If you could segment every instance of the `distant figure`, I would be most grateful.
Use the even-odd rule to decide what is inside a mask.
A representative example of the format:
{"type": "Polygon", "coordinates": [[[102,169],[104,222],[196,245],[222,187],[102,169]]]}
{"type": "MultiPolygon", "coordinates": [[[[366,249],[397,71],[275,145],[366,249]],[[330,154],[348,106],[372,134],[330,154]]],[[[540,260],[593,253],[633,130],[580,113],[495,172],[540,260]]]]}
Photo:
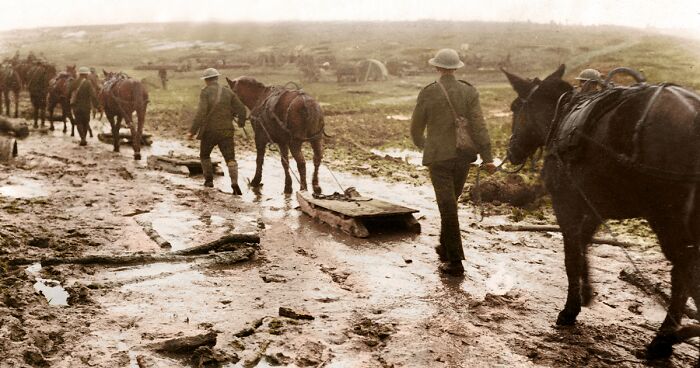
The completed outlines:
{"type": "Polygon", "coordinates": [[[420,91],[412,117],[411,134],[414,144],[423,150],[423,165],[427,166],[434,189],[441,218],[440,244],[435,247],[441,261],[446,262],[440,268],[441,273],[454,276],[463,276],[464,270],[461,260],[465,259],[463,249],[458,217],[457,199],[462,193],[469,169],[470,163],[476,161],[478,152],[483,160],[482,167],[490,173],[495,172],[491,150],[490,138],[482,113],[477,90],[467,82],[455,79],[454,72],[464,66],[456,51],[451,49],[441,49],[429,62],[440,74],[439,80],[430,84],[420,91]],[[467,119],[473,148],[468,150],[457,150],[457,139],[456,116],[461,116],[467,119]],[[423,135],[427,127],[427,136],[423,135]]]}
{"type": "Polygon", "coordinates": [[[80,138],[80,146],[87,145],[86,137],[89,126],[91,109],[99,106],[96,92],[92,84],[88,78],[90,71],[88,67],[80,67],[78,79],[74,80],[70,87],[69,92],[71,108],[80,138]]]}
{"type": "Polygon", "coordinates": [[[603,83],[600,72],[595,69],[584,69],[579,75],[576,79],[579,83],[578,85],[579,93],[586,93],[598,91],[603,87],[603,83]]]}
{"type": "Polygon", "coordinates": [[[205,187],[213,187],[213,167],[210,157],[213,148],[217,145],[227,165],[234,195],[242,195],[241,189],[238,184],[238,166],[235,159],[234,130],[233,122],[234,116],[238,116],[238,125],[242,127],[246,119],[246,107],[232,91],[228,86],[218,85],[219,72],[213,68],[209,68],[204,71],[202,78],[205,82],[206,86],[201,90],[199,104],[197,111],[187,138],[191,140],[196,136],[200,141],[200,157],[205,187]]]}
{"type": "Polygon", "coordinates": [[[160,79],[162,86],[163,90],[167,89],[167,83],[168,79],[167,76],[167,70],[164,68],[160,68],[158,71],[158,75],[160,79]]]}

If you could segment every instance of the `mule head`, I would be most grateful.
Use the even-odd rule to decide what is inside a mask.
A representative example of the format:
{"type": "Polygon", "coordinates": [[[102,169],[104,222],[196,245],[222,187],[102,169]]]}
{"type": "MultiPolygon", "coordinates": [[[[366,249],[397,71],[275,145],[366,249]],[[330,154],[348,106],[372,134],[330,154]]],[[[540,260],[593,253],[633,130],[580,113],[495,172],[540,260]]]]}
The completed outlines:
{"type": "Polygon", "coordinates": [[[511,109],[513,113],[512,132],[507,152],[507,159],[514,164],[521,164],[539,148],[545,145],[547,137],[559,97],[564,93],[570,91],[573,87],[562,79],[566,66],[562,64],[558,69],[543,80],[535,79],[525,79],[501,69],[506,76],[512,87],[518,95],[511,105],[511,109]]]}
{"type": "Polygon", "coordinates": [[[75,79],[77,76],[77,68],[75,64],[71,65],[67,65],[66,68],[66,72],[75,79]]]}

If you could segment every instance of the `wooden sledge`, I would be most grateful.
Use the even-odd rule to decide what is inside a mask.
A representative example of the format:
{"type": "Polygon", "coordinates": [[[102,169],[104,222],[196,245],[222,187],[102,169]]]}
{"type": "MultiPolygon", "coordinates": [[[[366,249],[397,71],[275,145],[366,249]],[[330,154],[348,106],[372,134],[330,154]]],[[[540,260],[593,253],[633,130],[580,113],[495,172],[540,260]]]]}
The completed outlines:
{"type": "MultiPolygon", "coordinates": [[[[121,129],[119,133],[120,144],[131,145],[132,141],[131,132],[129,129],[121,129]]],[[[97,135],[99,141],[109,144],[113,144],[113,136],[111,132],[102,132],[97,135]]],[[[141,138],[141,144],[145,146],[149,146],[153,143],[152,139],[152,135],[148,133],[142,133],[141,138]]]]}
{"type": "MultiPolygon", "coordinates": [[[[147,166],[152,169],[162,170],[168,172],[178,174],[185,174],[191,176],[200,175],[202,172],[201,162],[198,156],[176,155],[170,155],[166,156],[162,155],[149,155],[147,159],[147,166]]],[[[215,175],[223,175],[223,171],[219,167],[220,162],[216,160],[212,160],[215,175]]]]}
{"type": "Polygon", "coordinates": [[[370,233],[368,229],[379,225],[390,224],[398,225],[411,232],[420,233],[422,227],[413,216],[418,210],[398,205],[377,199],[359,196],[346,199],[328,199],[314,198],[312,194],[306,191],[298,191],[297,198],[300,208],[304,213],[333,227],[341,230],[355,237],[362,238],[369,237],[370,233]]]}

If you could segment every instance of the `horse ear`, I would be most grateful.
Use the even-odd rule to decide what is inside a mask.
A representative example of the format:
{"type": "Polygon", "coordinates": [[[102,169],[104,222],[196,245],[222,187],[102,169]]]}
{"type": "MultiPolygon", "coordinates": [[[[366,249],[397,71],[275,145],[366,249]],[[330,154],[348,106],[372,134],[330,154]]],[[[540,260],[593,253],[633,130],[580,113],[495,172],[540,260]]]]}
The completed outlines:
{"type": "Polygon", "coordinates": [[[561,64],[556,71],[551,74],[544,79],[546,80],[561,80],[565,72],[566,68],[565,64],[561,64]]]}
{"type": "Polygon", "coordinates": [[[529,92],[531,87],[530,82],[514,74],[507,72],[505,69],[501,68],[501,70],[506,76],[511,85],[518,95],[522,97],[526,96],[529,92]]]}

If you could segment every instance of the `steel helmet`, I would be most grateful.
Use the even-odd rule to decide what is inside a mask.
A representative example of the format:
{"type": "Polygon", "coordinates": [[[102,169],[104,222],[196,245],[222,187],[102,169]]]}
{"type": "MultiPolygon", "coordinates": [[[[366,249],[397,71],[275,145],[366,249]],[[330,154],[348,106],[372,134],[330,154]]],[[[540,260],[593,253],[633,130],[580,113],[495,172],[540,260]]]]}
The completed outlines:
{"type": "Polygon", "coordinates": [[[201,79],[207,79],[220,76],[221,75],[216,68],[207,68],[203,73],[201,79]]]}
{"type": "Polygon", "coordinates": [[[434,58],[430,59],[428,62],[430,65],[446,69],[457,69],[462,67],[465,65],[460,59],[458,54],[454,49],[442,49],[437,52],[434,58]]]}
{"type": "Polygon", "coordinates": [[[591,80],[599,82],[601,81],[601,76],[600,72],[594,69],[586,69],[582,71],[581,72],[578,77],[574,78],[577,80],[583,81],[587,81],[591,80]]]}
{"type": "Polygon", "coordinates": [[[90,69],[88,67],[84,66],[82,66],[81,68],[80,66],[78,73],[81,74],[90,74],[90,69]]]}

